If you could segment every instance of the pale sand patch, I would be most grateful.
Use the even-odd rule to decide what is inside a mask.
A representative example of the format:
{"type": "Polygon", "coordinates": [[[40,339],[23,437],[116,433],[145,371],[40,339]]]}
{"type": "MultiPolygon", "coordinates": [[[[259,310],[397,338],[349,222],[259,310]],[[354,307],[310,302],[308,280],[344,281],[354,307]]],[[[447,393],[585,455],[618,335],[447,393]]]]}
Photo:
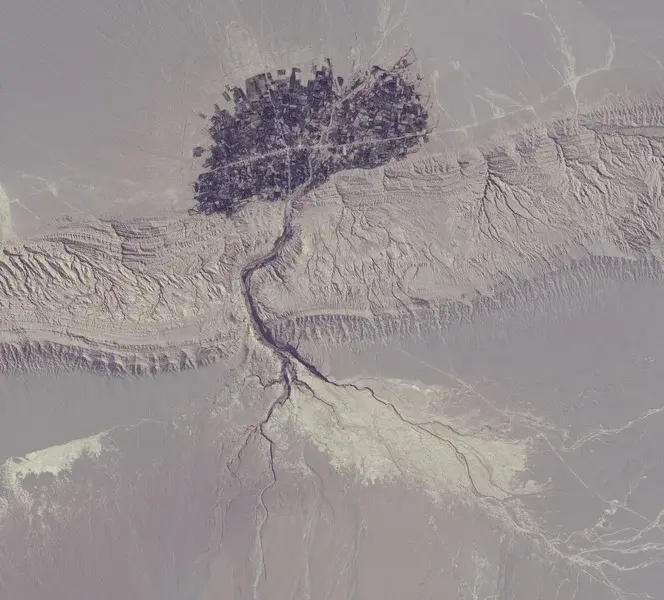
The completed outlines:
{"type": "Polygon", "coordinates": [[[0,504],[0,519],[8,508],[10,500],[26,506],[31,503],[30,494],[24,489],[22,484],[28,475],[38,475],[49,473],[57,478],[62,472],[69,472],[76,461],[83,457],[98,458],[103,451],[102,440],[107,432],[103,432],[90,437],[74,440],[62,445],[57,445],[44,449],[29,453],[22,457],[12,457],[0,465],[0,485],[6,489],[10,497],[0,504]],[[4,503],[5,509],[1,508],[4,503]]]}
{"type": "Polygon", "coordinates": [[[299,379],[310,387],[314,395],[303,386],[295,386],[289,401],[273,414],[268,427],[270,436],[279,444],[287,442],[293,435],[305,437],[328,456],[331,464],[339,471],[357,478],[364,486],[379,482],[398,482],[420,489],[438,503],[451,498],[464,501],[475,499],[484,506],[509,501],[540,490],[533,481],[523,482],[521,475],[526,471],[531,440],[509,435],[504,429],[476,427],[477,415],[450,409],[452,391],[441,388],[417,386],[411,383],[397,380],[382,380],[379,386],[372,386],[377,397],[365,390],[330,385],[309,376],[300,374],[299,379]]]}
{"type": "Polygon", "coordinates": [[[0,243],[7,241],[15,237],[13,229],[13,225],[11,215],[10,198],[1,184],[0,187],[0,243]]]}

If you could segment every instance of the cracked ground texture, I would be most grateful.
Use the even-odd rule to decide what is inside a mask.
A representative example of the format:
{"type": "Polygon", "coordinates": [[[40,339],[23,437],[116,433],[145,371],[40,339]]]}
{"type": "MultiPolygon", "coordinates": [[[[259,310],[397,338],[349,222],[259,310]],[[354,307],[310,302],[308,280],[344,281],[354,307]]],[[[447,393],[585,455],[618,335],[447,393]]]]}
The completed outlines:
{"type": "MultiPolygon", "coordinates": [[[[664,104],[659,98],[642,97],[539,125],[451,154],[422,153],[378,170],[341,173],[319,188],[278,203],[249,203],[230,219],[222,216],[73,222],[33,238],[4,244],[0,258],[0,365],[7,374],[65,372],[75,366],[105,375],[216,371],[222,388],[197,405],[186,390],[163,389],[173,411],[159,417],[147,412],[135,425],[109,427],[100,434],[5,462],[0,510],[0,590],[9,598],[71,597],[61,574],[77,571],[77,590],[122,572],[121,582],[96,592],[95,598],[435,598],[445,590],[462,599],[662,598],[664,542],[661,509],[648,508],[640,496],[650,466],[629,475],[627,487],[603,491],[612,478],[597,479],[590,452],[627,434],[633,444],[650,444],[661,407],[632,404],[635,414],[583,428],[583,407],[566,426],[547,416],[534,398],[510,409],[489,382],[439,369],[442,383],[405,381],[397,372],[351,378],[335,374],[334,352],[360,357],[372,343],[393,343],[412,332],[450,336],[465,326],[470,340],[500,305],[516,322],[534,323],[552,297],[575,303],[598,277],[609,278],[597,313],[611,309],[612,290],[623,281],[659,281],[661,273],[662,174],[664,167],[664,104]],[[578,511],[562,519],[562,497],[575,495],[578,511]],[[84,536],[88,557],[55,548],[77,548],[84,536]],[[582,473],[579,457],[587,452],[590,466],[582,473]],[[149,459],[138,451],[139,440],[152,451],[149,459]],[[183,509],[195,513],[190,522],[180,518],[183,509]]],[[[646,366],[635,359],[626,366],[643,379],[646,366]]],[[[527,393],[515,383],[510,392],[518,403],[527,393]]],[[[588,384],[582,394],[592,395],[598,386],[588,384]]]]}

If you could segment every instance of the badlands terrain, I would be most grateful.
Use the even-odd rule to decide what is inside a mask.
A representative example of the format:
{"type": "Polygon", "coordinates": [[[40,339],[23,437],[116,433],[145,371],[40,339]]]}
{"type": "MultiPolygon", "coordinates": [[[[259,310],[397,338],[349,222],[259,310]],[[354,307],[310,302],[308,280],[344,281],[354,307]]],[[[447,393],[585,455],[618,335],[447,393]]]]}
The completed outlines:
{"type": "MultiPolygon", "coordinates": [[[[0,200],[0,599],[336,599],[591,600],[664,598],[664,470],[662,375],[664,108],[660,55],[632,19],[578,3],[510,5],[501,16],[488,8],[448,6],[440,18],[480,32],[499,22],[520,62],[514,98],[490,88],[491,67],[476,90],[462,62],[451,58],[441,75],[421,6],[358,8],[378,28],[377,37],[346,27],[335,44],[351,47],[338,60],[340,72],[366,72],[358,64],[394,64],[407,47],[412,54],[429,125],[413,130],[422,143],[367,158],[321,144],[310,146],[303,181],[270,198],[248,195],[230,209],[197,211],[193,184],[209,164],[194,147],[213,152],[205,118],[195,115],[166,143],[174,154],[145,153],[137,138],[126,137],[127,150],[95,176],[90,163],[60,180],[20,172],[7,158],[0,200]],[[520,55],[515,39],[527,39],[516,13],[549,28],[531,56],[520,55]],[[140,194],[133,171],[139,155],[149,168],[140,194]],[[448,95],[457,83],[461,98],[474,94],[470,114],[448,95]],[[314,174],[330,152],[336,162],[314,183],[314,174]],[[537,78],[548,61],[554,84],[537,78]],[[47,192],[54,202],[39,209],[47,192]]],[[[242,80],[314,52],[293,40],[279,58],[249,25],[227,25],[220,81],[242,80]]],[[[326,15],[330,23],[342,23],[343,4],[326,15]]],[[[208,98],[227,89],[218,81],[203,90],[208,98]]],[[[263,7],[262,28],[274,28],[263,7]]],[[[101,32],[121,47],[121,35],[101,32]]]]}

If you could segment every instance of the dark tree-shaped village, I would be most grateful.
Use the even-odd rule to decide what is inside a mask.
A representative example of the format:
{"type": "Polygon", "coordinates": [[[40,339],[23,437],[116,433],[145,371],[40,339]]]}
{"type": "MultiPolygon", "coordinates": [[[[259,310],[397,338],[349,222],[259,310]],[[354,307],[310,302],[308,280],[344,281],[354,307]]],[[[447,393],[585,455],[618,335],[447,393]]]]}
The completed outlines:
{"type": "MultiPolygon", "coordinates": [[[[276,200],[301,186],[308,188],[326,181],[331,174],[345,169],[378,167],[415,151],[425,141],[428,130],[428,114],[418,89],[420,78],[413,72],[412,51],[387,70],[376,66],[345,84],[342,77],[334,75],[331,62],[313,70],[312,76],[303,84],[299,69],[293,68],[289,74],[280,69],[274,78],[271,73],[262,73],[246,80],[245,90],[237,87],[224,93],[225,99],[233,104],[233,111],[223,110],[217,105],[210,121],[211,147],[203,165],[204,169],[194,186],[198,207],[194,210],[205,213],[222,212],[230,214],[244,201],[253,197],[269,200],[276,200]]],[[[206,149],[199,147],[194,149],[194,156],[202,156],[206,149]]]]}

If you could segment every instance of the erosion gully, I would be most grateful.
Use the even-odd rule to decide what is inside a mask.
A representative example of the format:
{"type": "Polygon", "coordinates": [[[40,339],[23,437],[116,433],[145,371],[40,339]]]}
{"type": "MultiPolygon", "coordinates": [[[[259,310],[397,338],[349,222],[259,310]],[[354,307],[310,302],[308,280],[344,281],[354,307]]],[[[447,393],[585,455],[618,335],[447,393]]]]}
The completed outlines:
{"type": "Polygon", "coordinates": [[[429,430],[421,423],[406,419],[392,403],[377,396],[372,388],[351,383],[338,383],[324,375],[317,367],[302,356],[292,344],[276,338],[262,319],[258,305],[252,289],[252,277],[258,271],[271,265],[279,256],[283,248],[293,238],[293,199],[300,196],[293,195],[285,202],[282,231],[269,252],[246,265],[241,271],[242,287],[246,307],[251,319],[252,326],[259,342],[267,347],[278,356],[281,362],[281,378],[283,382],[283,390],[279,397],[272,403],[262,420],[251,428],[237,456],[238,461],[245,447],[254,436],[259,435],[267,442],[269,449],[269,465],[272,477],[271,481],[262,491],[260,497],[265,516],[263,526],[270,514],[264,500],[264,494],[277,483],[277,475],[274,462],[275,442],[266,431],[266,427],[275,411],[289,401],[295,387],[307,390],[313,398],[323,403],[333,410],[333,406],[317,395],[310,385],[298,377],[298,369],[304,370],[313,378],[323,383],[336,388],[343,388],[370,394],[373,399],[395,413],[405,425],[436,438],[442,443],[451,447],[467,474],[471,491],[476,497],[499,502],[497,498],[480,493],[474,483],[467,459],[452,441],[429,430]]]}

